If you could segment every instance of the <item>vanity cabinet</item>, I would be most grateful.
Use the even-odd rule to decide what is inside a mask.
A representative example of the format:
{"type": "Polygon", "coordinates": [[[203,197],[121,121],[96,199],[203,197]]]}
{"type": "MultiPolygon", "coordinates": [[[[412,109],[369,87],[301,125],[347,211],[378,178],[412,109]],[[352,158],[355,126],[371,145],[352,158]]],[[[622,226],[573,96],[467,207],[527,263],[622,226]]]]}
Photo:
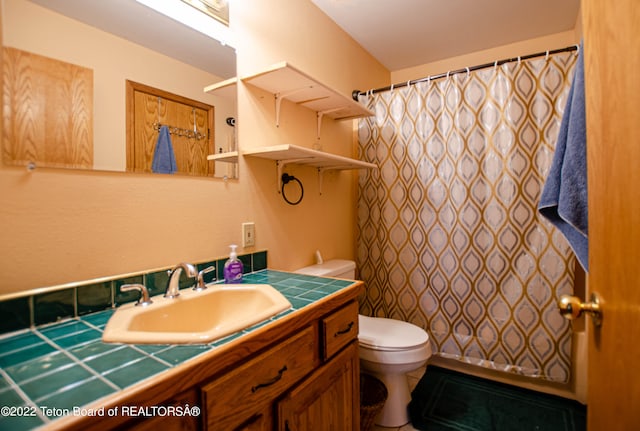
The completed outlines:
{"type": "Polygon", "coordinates": [[[193,416],[145,415],[135,416],[123,414],[101,418],[68,416],[55,429],[91,431],[101,431],[109,429],[191,431],[201,430],[250,431],[359,430],[359,363],[357,337],[358,331],[358,299],[364,283],[357,282],[335,293],[293,312],[177,366],[162,377],[146,381],[133,389],[122,391],[98,406],[122,411],[123,406],[198,406],[201,414],[193,416]]]}
{"type": "Polygon", "coordinates": [[[268,430],[293,431],[333,429],[346,430],[359,429],[359,401],[359,368],[357,344],[357,302],[353,301],[341,309],[322,318],[232,370],[202,387],[202,403],[205,414],[203,422],[204,430],[268,430]]]}

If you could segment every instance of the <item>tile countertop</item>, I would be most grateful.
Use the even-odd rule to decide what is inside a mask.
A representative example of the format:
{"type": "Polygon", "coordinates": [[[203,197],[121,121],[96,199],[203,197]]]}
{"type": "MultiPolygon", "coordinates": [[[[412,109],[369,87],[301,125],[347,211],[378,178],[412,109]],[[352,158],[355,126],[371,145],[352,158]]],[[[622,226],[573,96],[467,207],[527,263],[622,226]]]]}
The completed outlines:
{"type": "Polygon", "coordinates": [[[0,430],[28,430],[49,424],[68,414],[82,414],[78,411],[84,406],[155,377],[199,355],[212,351],[230,341],[243,336],[265,325],[352,285],[352,281],[296,274],[271,270],[264,270],[244,275],[244,282],[270,284],[284,295],[292,303],[292,308],[272,318],[207,345],[146,345],[108,344],[101,341],[102,331],[114,310],[103,311],[56,323],[7,334],[0,339],[0,430]]]}

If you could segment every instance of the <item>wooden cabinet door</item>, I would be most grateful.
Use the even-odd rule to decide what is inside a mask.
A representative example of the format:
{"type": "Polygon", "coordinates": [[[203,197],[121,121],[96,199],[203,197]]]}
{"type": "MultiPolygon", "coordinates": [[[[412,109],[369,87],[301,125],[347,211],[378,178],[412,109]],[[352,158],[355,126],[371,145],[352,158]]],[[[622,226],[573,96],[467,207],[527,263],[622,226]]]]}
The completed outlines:
{"type": "Polygon", "coordinates": [[[353,342],[332,360],[320,368],[308,378],[286,395],[277,405],[278,431],[300,431],[359,430],[359,363],[357,342],[353,342]]]}
{"type": "Polygon", "coordinates": [[[266,424],[271,424],[265,413],[268,408],[272,408],[274,400],[310,373],[315,368],[318,347],[316,331],[310,325],[287,340],[246,362],[202,387],[201,395],[205,429],[209,431],[247,430],[264,429],[255,424],[262,415],[266,424]]]}
{"type": "Polygon", "coordinates": [[[250,417],[245,421],[233,429],[233,431],[273,431],[273,425],[272,404],[270,404],[260,412],[250,417]]]}

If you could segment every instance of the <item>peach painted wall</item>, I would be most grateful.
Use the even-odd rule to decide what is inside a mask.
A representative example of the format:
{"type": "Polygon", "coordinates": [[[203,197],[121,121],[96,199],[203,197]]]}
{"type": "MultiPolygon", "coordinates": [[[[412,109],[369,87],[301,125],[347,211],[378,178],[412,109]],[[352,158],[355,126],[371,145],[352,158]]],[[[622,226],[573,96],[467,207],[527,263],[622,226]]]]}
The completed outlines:
{"type": "MultiPolygon", "coordinates": [[[[240,243],[242,221],[255,221],[257,246],[238,250],[243,253],[266,249],[269,253],[269,267],[279,269],[293,269],[312,263],[313,252],[318,248],[328,257],[354,258],[355,172],[325,174],[323,193],[319,195],[315,172],[309,168],[286,169],[305,183],[305,197],[301,204],[295,207],[287,205],[276,191],[276,171],[274,162],[240,158],[240,179],[227,181],[195,178],[49,169],[36,169],[33,173],[21,168],[0,166],[0,294],[11,294],[54,285],[169,266],[180,261],[201,261],[227,255],[229,243],[240,243]]],[[[354,88],[378,87],[389,83],[389,72],[369,55],[310,2],[297,0],[276,0],[268,2],[238,0],[232,5],[231,18],[237,40],[239,76],[252,73],[273,63],[286,60],[348,96],[354,88]]],[[[315,113],[283,103],[281,127],[275,128],[272,96],[240,84],[237,125],[240,148],[288,143],[311,147],[316,141],[315,113]]],[[[337,123],[325,118],[321,136],[322,149],[344,155],[353,155],[353,122],[337,123]]]]}
{"type": "MultiPolygon", "coordinates": [[[[227,255],[227,244],[240,242],[242,221],[256,222],[256,246],[238,251],[244,253],[265,249],[269,251],[269,267],[280,269],[293,269],[312,263],[314,250],[320,249],[326,257],[354,258],[356,171],[325,174],[321,196],[315,172],[311,168],[291,167],[286,170],[301,179],[305,187],[305,197],[299,206],[288,206],[278,194],[275,164],[268,160],[240,158],[240,179],[226,182],[218,180],[100,172],[42,169],[29,173],[25,169],[0,166],[0,295],[77,281],[163,267],[182,261],[199,261],[227,255]]],[[[276,0],[269,2],[235,0],[231,9],[231,21],[237,40],[239,76],[246,76],[274,63],[285,60],[348,96],[353,89],[368,89],[499,58],[576,43],[578,36],[570,32],[390,73],[310,2],[297,0],[276,0]]],[[[259,90],[240,83],[238,90],[238,136],[240,149],[289,143],[309,147],[316,145],[316,118],[315,113],[283,103],[280,128],[275,127],[273,97],[259,90]]],[[[324,119],[320,142],[324,151],[355,157],[353,141],[354,123],[324,119]]],[[[157,82],[159,87],[205,101],[208,95],[199,95],[200,80],[157,82]],[[185,89],[188,82],[198,84],[185,89]]],[[[117,108],[107,115],[123,121],[117,108]]],[[[147,73],[145,80],[158,78],[147,73]]]]}

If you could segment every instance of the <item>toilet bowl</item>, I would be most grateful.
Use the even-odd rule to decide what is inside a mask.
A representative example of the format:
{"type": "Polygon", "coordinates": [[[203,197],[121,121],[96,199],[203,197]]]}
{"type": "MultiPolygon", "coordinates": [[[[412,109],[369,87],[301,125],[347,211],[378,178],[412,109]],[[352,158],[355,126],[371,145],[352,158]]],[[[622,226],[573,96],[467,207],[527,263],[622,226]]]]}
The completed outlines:
{"type": "MultiPolygon", "coordinates": [[[[407,373],[416,370],[425,365],[432,352],[427,332],[417,326],[407,322],[392,319],[359,315],[359,352],[361,371],[373,375],[383,382],[387,388],[388,397],[382,410],[375,420],[375,424],[386,427],[401,427],[410,421],[407,408],[411,398],[407,377],[407,373]]],[[[351,279],[355,279],[355,262],[347,260],[330,260],[323,263],[306,267],[294,271],[303,274],[351,279]]]]}
{"type": "Polygon", "coordinates": [[[375,420],[376,424],[387,427],[401,427],[410,421],[407,408],[411,398],[407,377],[407,373],[414,371],[425,365],[432,352],[428,334],[422,329],[417,326],[407,322],[391,319],[359,315],[359,350],[361,369],[381,380],[388,389],[388,398],[381,412],[375,420]]]}

